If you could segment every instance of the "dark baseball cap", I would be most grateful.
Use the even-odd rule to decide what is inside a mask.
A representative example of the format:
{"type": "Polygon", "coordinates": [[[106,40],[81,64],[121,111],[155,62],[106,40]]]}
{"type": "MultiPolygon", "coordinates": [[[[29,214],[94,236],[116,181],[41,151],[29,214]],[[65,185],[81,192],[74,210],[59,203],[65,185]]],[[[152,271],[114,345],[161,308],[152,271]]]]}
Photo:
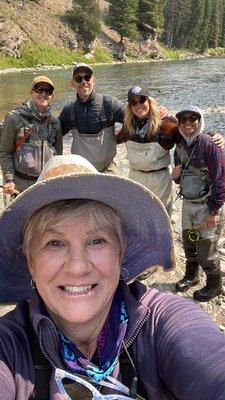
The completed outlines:
{"type": "Polygon", "coordinates": [[[79,70],[79,69],[83,70],[82,69],[89,71],[87,72],[91,74],[91,75],[93,74],[93,70],[92,69],[88,64],[84,63],[74,63],[72,66],[72,75],[74,76],[79,70]]]}
{"type": "Polygon", "coordinates": [[[138,86],[134,86],[129,89],[127,97],[128,97],[128,102],[132,97],[139,96],[143,96],[147,98],[150,96],[148,89],[145,87],[138,86]]]}

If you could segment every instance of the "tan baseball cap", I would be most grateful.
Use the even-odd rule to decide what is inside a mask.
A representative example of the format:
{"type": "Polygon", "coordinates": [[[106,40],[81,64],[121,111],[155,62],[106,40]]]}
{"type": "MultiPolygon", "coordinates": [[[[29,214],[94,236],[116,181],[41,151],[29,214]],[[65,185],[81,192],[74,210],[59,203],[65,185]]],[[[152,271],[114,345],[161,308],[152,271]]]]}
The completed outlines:
{"type": "Polygon", "coordinates": [[[39,83],[45,83],[49,84],[52,88],[54,91],[54,85],[53,83],[48,77],[44,76],[39,76],[35,77],[33,81],[31,86],[31,90],[33,90],[35,86],[39,83]]]}

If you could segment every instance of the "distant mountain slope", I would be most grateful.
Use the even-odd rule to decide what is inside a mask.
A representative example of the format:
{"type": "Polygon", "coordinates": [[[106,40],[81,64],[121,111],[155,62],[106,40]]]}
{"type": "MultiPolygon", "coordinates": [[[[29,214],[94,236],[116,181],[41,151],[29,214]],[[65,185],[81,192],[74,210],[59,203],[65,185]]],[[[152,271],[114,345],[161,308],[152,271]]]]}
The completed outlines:
{"type": "MultiPolygon", "coordinates": [[[[69,26],[66,21],[65,12],[71,8],[73,0],[1,0],[0,5],[0,50],[6,55],[17,58],[20,57],[22,45],[26,42],[31,42],[36,43],[43,42],[50,45],[77,51],[78,44],[75,32],[69,26]]],[[[155,58],[161,58],[162,55],[155,40],[136,42],[125,39],[123,45],[119,44],[120,36],[106,25],[105,20],[108,8],[108,2],[104,0],[99,1],[101,11],[102,25],[102,31],[96,39],[93,45],[103,48],[121,60],[125,60],[127,55],[129,55],[141,58],[145,55],[155,58]]]]}

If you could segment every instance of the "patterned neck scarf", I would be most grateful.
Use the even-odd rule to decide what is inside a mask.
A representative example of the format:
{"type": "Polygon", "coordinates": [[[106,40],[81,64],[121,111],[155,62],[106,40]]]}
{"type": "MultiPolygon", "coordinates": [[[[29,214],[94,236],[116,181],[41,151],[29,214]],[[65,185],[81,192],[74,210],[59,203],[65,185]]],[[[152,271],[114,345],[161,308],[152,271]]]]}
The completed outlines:
{"type": "Polygon", "coordinates": [[[67,369],[78,374],[88,376],[92,381],[97,382],[103,380],[112,373],[118,361],[121,349],[126,332],[128,319],[124,301],[123,300],[122,295],[119,289],[117,289],[108,317],[97,340],[97,349],[92,359],[97,359],[98,366],[91,361],[77,348],[75,344],[68,339],[61,331],[59,331],[60,347],[59,346],[61,357],[67,369]]]}
{"type": "Polygon", "coordinates": [[[136,118],[135,121],[135,135],[139,136],[141,139],[145,139],[147,133],[149,128],[150,123],[149,119],[141,120],[140,120],[136,118]]]}

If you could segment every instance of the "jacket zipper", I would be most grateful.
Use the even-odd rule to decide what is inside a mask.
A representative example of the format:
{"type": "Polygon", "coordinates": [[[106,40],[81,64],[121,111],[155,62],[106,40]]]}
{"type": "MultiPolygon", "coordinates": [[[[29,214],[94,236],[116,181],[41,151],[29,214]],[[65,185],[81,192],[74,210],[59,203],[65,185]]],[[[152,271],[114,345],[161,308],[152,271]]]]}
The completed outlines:
{"type": "Polygon", "coordinates": [[[135,331],[134,332],[131,338],[131,339],[126,342],[125,343],[126,347],[128,348],[135,340],[142,328],[147,321],[149,317],[150,313],[150,311],[149,309],[146,313],[145,317],[142,320],[139,324],[135,331]]]}
{"type": "Polygon", "coordinates": [[[50,365],[54,368],[58,368],[57,366],[50,357],[47,353],[43,346],[42,341],[42,328],[40,328],[40,332],[38,336],[38,340],[41,351],[46,359],[47,359],[50,365]]]}

